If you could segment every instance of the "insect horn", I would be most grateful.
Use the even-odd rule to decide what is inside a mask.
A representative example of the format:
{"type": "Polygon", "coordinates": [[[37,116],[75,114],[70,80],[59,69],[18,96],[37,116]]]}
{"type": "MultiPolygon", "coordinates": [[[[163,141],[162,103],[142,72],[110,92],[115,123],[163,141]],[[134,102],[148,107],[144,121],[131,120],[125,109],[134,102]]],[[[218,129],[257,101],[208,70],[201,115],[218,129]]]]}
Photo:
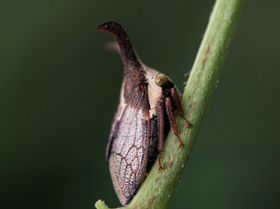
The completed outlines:
{"type": "Polygon", "coordinates": [[[97,26],[98,29],[102,31],[106,32],[113,36],[117,41],[119,45],[120,50],[120,54],[125,66],[133,67],[133,70],[141,68],[141,64],[138,59],[131,43],[128,37],[126,30],[118,23],[114,21],[108,21],[97,26]]]}
{"type": "Polygon", "coordinates": [[[130,97],[131,92],[140,84],[144,82],[145,78],[143,72],[144,74],[144,71],[141,63],[135,53],[132,45],[129,39],[126,31],[119,23],[112,21],[108,21],[97,26],[98,29],[102,31],[106,32],[113,36],[116,40],[118,45],[113,46],[113,49],[119,53],[121,57],[124,64],[124,72],[125,76],[124,83],[124,97],[127,102],[130,97]]]}

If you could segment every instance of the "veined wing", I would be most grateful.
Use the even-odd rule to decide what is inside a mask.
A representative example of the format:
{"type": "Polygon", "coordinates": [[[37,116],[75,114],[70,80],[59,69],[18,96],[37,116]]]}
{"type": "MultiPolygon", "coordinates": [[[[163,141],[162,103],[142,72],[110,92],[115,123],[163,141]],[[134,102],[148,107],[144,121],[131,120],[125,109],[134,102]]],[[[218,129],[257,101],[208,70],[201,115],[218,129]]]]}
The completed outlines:
{"type": "Polygon", "coordinates": [[[110,155],[109,159],[110,171],[114,186],[117,194],[122,204],[124,205],[128,203],[135,193],[144,179],[146,171],[148,156],[149,137],[148,130],[149,122],[147,117],[147,113],[148,109],[146,109],[142,106],[145,106],[142,100],[144,99],[143,94],[142,96],[138,95],[138,98],[134,98],[135,103],[127,105],[123,113],[118,125],[118,129],[115,137],[112,143],[110,155]]]}

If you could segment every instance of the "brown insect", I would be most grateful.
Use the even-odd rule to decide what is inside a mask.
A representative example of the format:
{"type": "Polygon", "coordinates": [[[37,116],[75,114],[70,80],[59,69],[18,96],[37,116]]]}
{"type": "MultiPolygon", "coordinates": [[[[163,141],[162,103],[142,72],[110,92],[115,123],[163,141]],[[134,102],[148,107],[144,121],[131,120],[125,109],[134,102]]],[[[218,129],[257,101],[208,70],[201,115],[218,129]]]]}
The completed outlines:
{"type": "MultiPolygon", "coordinates": [[[[171,127],[179,142],[180,146],[184,145],[179,135],[175,117],[176,112],[184,119],[184,115],[178,92],[175,86],[169,78],[169,77],[143,64],[137,56],[129,39],[126,31],[118,22],[110,21],[97,26],[97,28],[112,35],[117,41],[109,46],[121,56],[124,66],[124,78],[121,90],[120,99],[120,103],[114,118],[106,150],[106,157],[109,163],[109,167],[111,176],[115,190],[122,205],[127,205],[139,188],[144,179],[146,174],[150,169],[159,154],[159,167],[163,168],[160,156],[163,150],[165,138],[171,127]]],[[[186,126],[190,127],[191,125],[188,121],[186,126]]]]}

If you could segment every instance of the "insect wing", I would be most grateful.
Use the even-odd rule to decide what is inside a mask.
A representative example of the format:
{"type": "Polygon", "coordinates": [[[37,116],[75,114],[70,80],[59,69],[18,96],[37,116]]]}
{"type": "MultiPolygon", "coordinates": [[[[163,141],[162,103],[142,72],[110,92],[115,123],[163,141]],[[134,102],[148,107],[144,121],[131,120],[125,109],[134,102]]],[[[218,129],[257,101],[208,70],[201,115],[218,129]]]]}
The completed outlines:
{"type": "Polygon", "coordinates": [[[148,134],[148,122],[145,118],[145,111],[143,108],[132,105],[128,105],[125,109],[121,118],[118,125],[118,130],[115,138],[112,143],[109,161],[110,172],[116,192],[122,204],[124,205],[128,203],[135,193],[144,179],[147,165],[148,155],[148,147],[149,143],[148,134]]]}
{"type": "Polygon", "coordinates": [[[122,108],[119,104],[118,110],[113,120],[113,121],[112,125],[111,130],[107,144],[105,154],[106,161],[108,161],[110,156],[112,144],[114,140],[115,139],[119,129],[119,119],[116,119],[119,117],[117,117],[121,111],[121,107],[122,108]]]}

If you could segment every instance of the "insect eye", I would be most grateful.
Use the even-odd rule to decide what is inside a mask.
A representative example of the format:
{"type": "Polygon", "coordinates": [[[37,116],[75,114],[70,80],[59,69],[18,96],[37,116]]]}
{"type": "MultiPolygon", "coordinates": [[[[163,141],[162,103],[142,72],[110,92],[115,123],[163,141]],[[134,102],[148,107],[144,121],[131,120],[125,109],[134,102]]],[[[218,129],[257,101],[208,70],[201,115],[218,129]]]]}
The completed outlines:
{"type": "Polygon", "coordinates": [[[161,73],[157,75],[155,79],[155,83],[159,86],[163,86],[171,81],[169,79],[165,74],[161,74],[161,73]]]}

